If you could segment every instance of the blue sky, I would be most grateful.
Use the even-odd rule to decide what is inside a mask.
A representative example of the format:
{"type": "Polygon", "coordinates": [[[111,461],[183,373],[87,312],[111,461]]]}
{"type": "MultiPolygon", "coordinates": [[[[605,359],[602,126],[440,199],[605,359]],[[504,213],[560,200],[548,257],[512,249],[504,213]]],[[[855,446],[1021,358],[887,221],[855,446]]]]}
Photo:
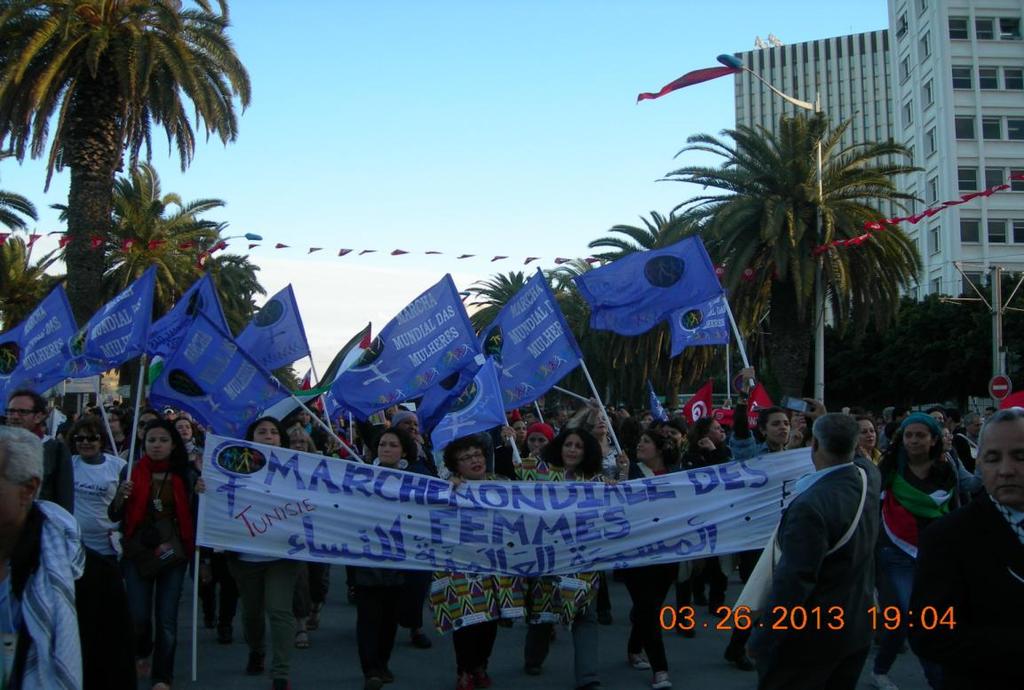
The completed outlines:
{"type": "MultiPolygon", "coordinates": [[[[372,318],[376,328],[445,272],[452,272],[460,288],[497,271],[521,270],[524,256],[554,257],[587,255],[587,243],[615,224],[635,224],[651,210],[666,213],[697,190],[657,179],[677,166],[702,159],[672,160],[689,134],[720,131],[734,124],[733,81],[723,78],[636,105],[636,93],[655,90],[689,70],[716,65],[716,54],[752,49],[755,36],[775,33],[785,44],[886,27],[885,2],[825,3],[800,0],[767,3],[748,0],[729,3],[651,1],[397,2],[233,0],[231,34],[253,83],[253,102],[241,119],[239,140],[226,148],[217,140],[200,144],[194,163],[184,175],[162,146],[153,155],[165,188],[187,199],[214,197],[227,200],[227,208],[209,217],[230,222],[230,234],[254,232],[265,236],[264,246],[251,252],[270,294],[293,280],[318,363],[372,318]],[[382,254],[336,258],[340,247],[381,250],[382,254]],[[385,256],[394,247],[421,254],[400,257],[385,256]],[[514,257],[498,264],[488,260],[497,253],[514,257]],[[308,246],[325,246],[324,253],[305,255],[308,246]],[[272,250],[274,241],[293,245],[291,250],[272,250]],[[480,259],[455,261],[463,253],[481,255],[480,259]],[[444,251],[446,256],[422,256],[425,250],[444,251]]],[[[0,187],[29,196],[42,211],[37,232],[61,229],[48,205],[66,200],[68,174],[59,175],[44,196],[42,163],[6,161],[0,168],[0,187]]]]}

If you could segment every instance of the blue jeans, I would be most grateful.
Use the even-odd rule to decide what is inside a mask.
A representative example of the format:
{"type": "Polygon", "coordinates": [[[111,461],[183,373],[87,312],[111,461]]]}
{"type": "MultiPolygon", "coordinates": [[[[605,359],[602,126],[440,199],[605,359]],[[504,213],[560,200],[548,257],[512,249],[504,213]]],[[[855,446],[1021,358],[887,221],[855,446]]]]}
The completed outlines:
{"type": "MultiPolygon", "coordinates": [[[[885,607],[892,606],[898,607],[902,613],[903,624],[895,630],[888,630],[880,625],[880,634],[879,647],[873,663],[873,673],[878,674],[888,674],[907,637],[907,616],[914,578],[915,559],[896,546],[883,545],[878,548],[877,559],[876,585],[878,592],[880,614],[885,607]]],[[[923,659],[919,659],[926,678],[931,687],[937,689],[942,687],[941,665],[923,659]]],[[[878,621],[884,620],[879,614],[878,621]]]]}
{"type": "Polygon", "coordinates": [[[136,657],[142,659],[152,655],[151,683],[162,682],[172,684],[178,620],[178,611],[187,565],[183,564],[166,570],[153,579],[144,579],[131,561],[124,559],[122,563],[129,606],[134,628],[136,657]],[[155,643],[153,633],[152,614],[155,610],[155,643]]]}

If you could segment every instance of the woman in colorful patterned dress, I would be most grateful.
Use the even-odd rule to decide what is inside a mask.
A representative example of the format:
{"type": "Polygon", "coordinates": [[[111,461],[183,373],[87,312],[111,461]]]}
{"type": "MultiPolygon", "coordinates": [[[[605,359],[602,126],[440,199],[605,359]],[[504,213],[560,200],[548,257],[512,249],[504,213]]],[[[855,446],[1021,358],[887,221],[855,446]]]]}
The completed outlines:
{"type": "MultiPolygon", "coordinates": [[[[549,650],[554,623],[571,625],[573,639],[575,686],[579,690],[602,687],[597,673],[598,651],[598,629],[595,600],[599,587],[598,572],[585,572],[575,574],[535,578],[528,581],[526,601],[528,628],[525,645],[525,672],[529,675],[539,675],[549,650]]],[[[602,459],[601,446],[593,435],[581,429],[565,429],[544,448],[541,458],[526,457],[517,471],[518,479],[526,481],[602,481],[602,459]]]]}
{"type": "MultiPolygon", "coordinates": [[[[456,690],[477,690],[491,687],[492,682],[487,672],[488,663],[494,644],[500,619],[520,618],[524,615],[522,584],[519,578],[508,576],[484,575],[462,572],[435,572],[430,597],[436,629],[442,634],[451,631],[455,650],[458,677],[456,690]]],[[[452,484],[456,487],[465,482],[503,479],[486,471],[485,441],[480,436],[468,436],[454,441],[444,449],[444,462],[451,475],[452,484]]]]}

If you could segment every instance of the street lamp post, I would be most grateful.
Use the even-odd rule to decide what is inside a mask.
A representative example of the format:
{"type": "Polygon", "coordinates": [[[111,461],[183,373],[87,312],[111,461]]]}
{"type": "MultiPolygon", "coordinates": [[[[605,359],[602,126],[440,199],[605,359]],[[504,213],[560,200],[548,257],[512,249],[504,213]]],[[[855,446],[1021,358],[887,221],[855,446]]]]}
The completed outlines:
{"type": "MultiPolygon", "coordinates": [[[[824,401],[824,343],[825,319],[823,273],[822,259],[818,257],[816,261],[815,278],[815,300],[814,379],[814,399],[824,401]]],[[[816,94],[814,103],[800,100],[782,92],[744,64],[740,59],[733,55],[723,54],[716,59],[723,65],[744,71],[762,83],[773,93],[794,106],[817,114],[821,114],[820,94],[816,94]]],[[[822,140],[820,136],[816,145],[816,177],[818,192],[818,202],[816,206],[816,233],[819,243],[824,243],[822,217],[823,183],[822,140]]]]}

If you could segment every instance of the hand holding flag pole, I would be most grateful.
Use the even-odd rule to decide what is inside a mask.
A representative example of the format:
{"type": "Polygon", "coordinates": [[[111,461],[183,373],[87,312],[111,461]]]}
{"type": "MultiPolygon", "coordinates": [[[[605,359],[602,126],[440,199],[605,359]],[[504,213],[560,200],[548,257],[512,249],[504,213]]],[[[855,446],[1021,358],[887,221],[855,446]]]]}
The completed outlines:
{"type": "Polygon", "coordinates": [[[144,354],[139,357],[139,375],[137,385],[137,390],[132,419],[131,438],[128,462],[126,470],[126,476],[130,481],[138,434],[137,432],[139,412],[147,368],[147,356],[144,354]]]}
{"type": "Polygon", "coordinates": [[[366,462],[358,453],[335,432],[330,424],[326,423],[293,394],[290,396],[298,405],[310,415],[311,419],[315,421],[320,426],[354,458],[360,462],[366,462]]]}

